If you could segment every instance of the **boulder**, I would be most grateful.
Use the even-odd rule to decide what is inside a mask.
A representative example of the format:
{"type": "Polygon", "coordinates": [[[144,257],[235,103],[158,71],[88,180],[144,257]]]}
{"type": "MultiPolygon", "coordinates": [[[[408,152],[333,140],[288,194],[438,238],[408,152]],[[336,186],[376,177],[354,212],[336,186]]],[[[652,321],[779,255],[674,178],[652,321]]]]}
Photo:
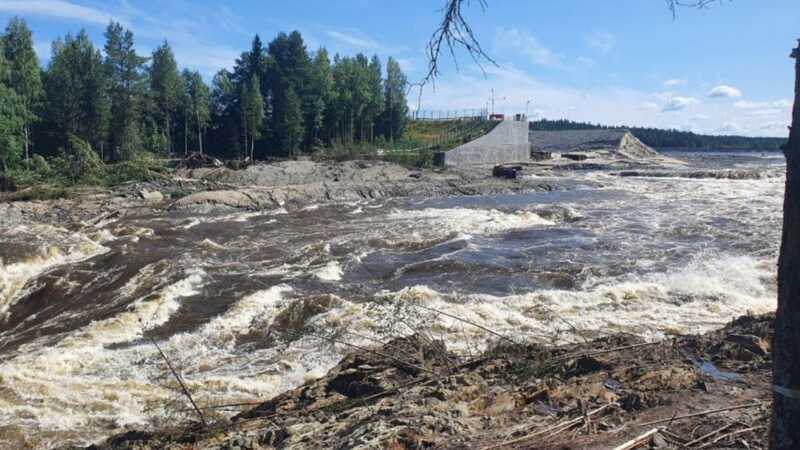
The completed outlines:
{"type": "Polygon", "coordinates": [[[192,194],[177,200],[174,205],[176,207],[185,207],[204,204],[221,205],[235,208],[254,209],[259,206],[256,201],[244,192],[231,190],[220,190],[218,191],[205,191],[192,194]]]}
{"type": "Polygon", "coordinates": [[[494,167],[492,173],[493,177],[512,179],[516,179],[519,172],[523,169],[522,166],[507,166],[499,165],[494,167]]]}
{"type": "Polygon", "coordinates": [[[158,203],[162,202],[165,199],[162,193],[158,191],[149,191],[144,189],[137,192],[140,198],[147,202],[158,203]]]}

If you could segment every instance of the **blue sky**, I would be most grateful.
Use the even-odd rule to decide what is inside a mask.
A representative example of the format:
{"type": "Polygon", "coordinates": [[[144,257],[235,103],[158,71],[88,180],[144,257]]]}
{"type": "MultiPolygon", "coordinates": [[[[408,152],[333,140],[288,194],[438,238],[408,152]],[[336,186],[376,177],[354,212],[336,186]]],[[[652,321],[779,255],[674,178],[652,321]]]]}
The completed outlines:
{"type": "MultiPolygon", "coordinates": [[[[422,109],[467,109],[484,107],[494,88],[497,112],[523,112],[529,100],[531,117],[564,118],[604,123],[669,127],[708,133],[785,136],[790,116],[794,62],[787,57],[800,34],[800,6],[796,0],[726,0],[704,11],[682,9],[674,22],[663,0],[488,0],[489,7],[483,12],[475,0],[467,14],[480,41],[500,66],[487,68],[486,75],[462,53],[459,68],[447,61],[435,90],[428,88],[422,97],[422,109]]],[[[211,0],[0,0],[0,22],[17,15],[26,19],[33,30],[37,51],[45,64],[49,57],[51,40],[84,27],[97,44],[102,44],[104,27],[112,17],[133,29],[139,51],[147,54],[164,39],[170,40],[181,66],[198,69],[208,78],[221,67],[230,67],[240,52],[247,49],[255,32],[268,42],[278,31],[300,30],[311,51],[323,45],[333,53],[352,54],[359,52],[397,58],[413,82],[426,73],[425,46],[440,17],[437,12],[445,0],[398,1],[394,0],[245,0],[224,2],[211,0]]],[[[409,101],[417,108],[416,94],[409,101]]]]}

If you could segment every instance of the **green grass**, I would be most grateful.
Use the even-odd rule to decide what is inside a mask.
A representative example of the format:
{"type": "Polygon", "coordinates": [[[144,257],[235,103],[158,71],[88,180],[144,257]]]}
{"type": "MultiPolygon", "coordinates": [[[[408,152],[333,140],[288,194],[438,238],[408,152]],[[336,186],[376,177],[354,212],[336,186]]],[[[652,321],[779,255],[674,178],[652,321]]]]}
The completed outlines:
{"type": "Polygon", "coordinates": [[[449,150],[474,140],[490,132],[499,123],[494,121],[454,120],[450,121],[410,121],[401,140],[380,146],[384,151],[383,159],[402,164],[418,167],[426,167],[433,164],[433,156],[436,152],[449,150]]]}

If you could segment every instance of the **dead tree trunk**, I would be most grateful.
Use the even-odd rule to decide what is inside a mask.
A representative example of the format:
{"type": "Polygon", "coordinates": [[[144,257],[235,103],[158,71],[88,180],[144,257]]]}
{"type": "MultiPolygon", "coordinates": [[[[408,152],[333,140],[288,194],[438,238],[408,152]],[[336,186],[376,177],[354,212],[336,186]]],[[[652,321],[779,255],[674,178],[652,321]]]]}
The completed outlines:
{"type": "Polygon", "coordinates": [[[800,268],[800,44],[790,55],[796,59],[795,101],[789,143],[784,147],[787,165],[783,229],[778,271],[778,300],[773,347],[773,411],[770,435],[770,449],[775,450],[790,450],[800,448],[800,268]]]}

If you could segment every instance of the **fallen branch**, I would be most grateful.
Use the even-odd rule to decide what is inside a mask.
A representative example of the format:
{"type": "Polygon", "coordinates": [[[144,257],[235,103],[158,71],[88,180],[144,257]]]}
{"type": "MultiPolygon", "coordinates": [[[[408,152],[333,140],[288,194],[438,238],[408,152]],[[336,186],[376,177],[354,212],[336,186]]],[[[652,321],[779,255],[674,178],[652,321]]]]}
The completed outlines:
{"type": "Polygon", "coordinates": [[[546,428],[513,440],[508,441],[492,446],[484,448],[483,450],[492,450],[514,445],[531,439],[540,436],[545,435],[549,437],[562,432],[583,421],[587,418],[597,414],[613,406],[619,406],[615,403],[609,403],[589,412],[585,415],[570,420],[566,422],[558,423],[546,428]]]}
{"type": "Polygon", "coordinates": [[[612,353],[632,349],[655,345],[663,343],[665,341],[655,341],[657,342],[643,343],[637,344],[620,347],[604,350],[589,352],[576,353],[558,356],[559,357],[554,358],[554,361],[569,359],[580,357],[594,356],[598,355],[612,353]]]}
{"type": "Polygon", "coordinates": [[[172,365],[170,361],[153,337],[149,337],[150,341],[156,348],[168,367],[172,374],[179,384],[184,395],[187,397],[203,426],[207,427],[208,425],[201,411],[198,407],[184,382],[172,365]]]}
{"type": "Polygon", "coordinates": [[[678,420],[709,415],[717,413],[763,406],[763,402],[756,402],[748,404],[735,406],[731,407],[708,410],[692,414],[664,419],[637,425],[634,426],[641,427],[650,426],[668,422],[674,420],[678,420]]]}
{"type": "Polygon", "coordinates": [[[513,344],[517,344],[515,341],[508,337],[488,328],[474,322],[468,320],[440,310],[422,305],[416,304],[414,306],[442,315],[478,328],[500,338],[501,339],[506,340],[513,344]]]}
{"type": "Polygon", "coordinates": [[[702,449],[715,444],[718,442],[731,437],[748,432],[760,430],[766,428],[763,426],[756,426],[758,427],[753,427],[740,430],[728,433],[724,435],[720,436],[713,440],[697,448],[702,449]]]}
{"type": "Polygon", "coordinates": [[[612,450],[630,450],[640,446],[650,441],[660,430],[659,428],[654,428],[639,436],[616,447],[612,450]]]}
{"type": "Polygon", "coordinates": [[[734,423],[730,423],[713,431],[709,433],[684,444],[687,448],[693,445],[701,442],[721,432],[726,430],[736,424],[734,423]]]}

